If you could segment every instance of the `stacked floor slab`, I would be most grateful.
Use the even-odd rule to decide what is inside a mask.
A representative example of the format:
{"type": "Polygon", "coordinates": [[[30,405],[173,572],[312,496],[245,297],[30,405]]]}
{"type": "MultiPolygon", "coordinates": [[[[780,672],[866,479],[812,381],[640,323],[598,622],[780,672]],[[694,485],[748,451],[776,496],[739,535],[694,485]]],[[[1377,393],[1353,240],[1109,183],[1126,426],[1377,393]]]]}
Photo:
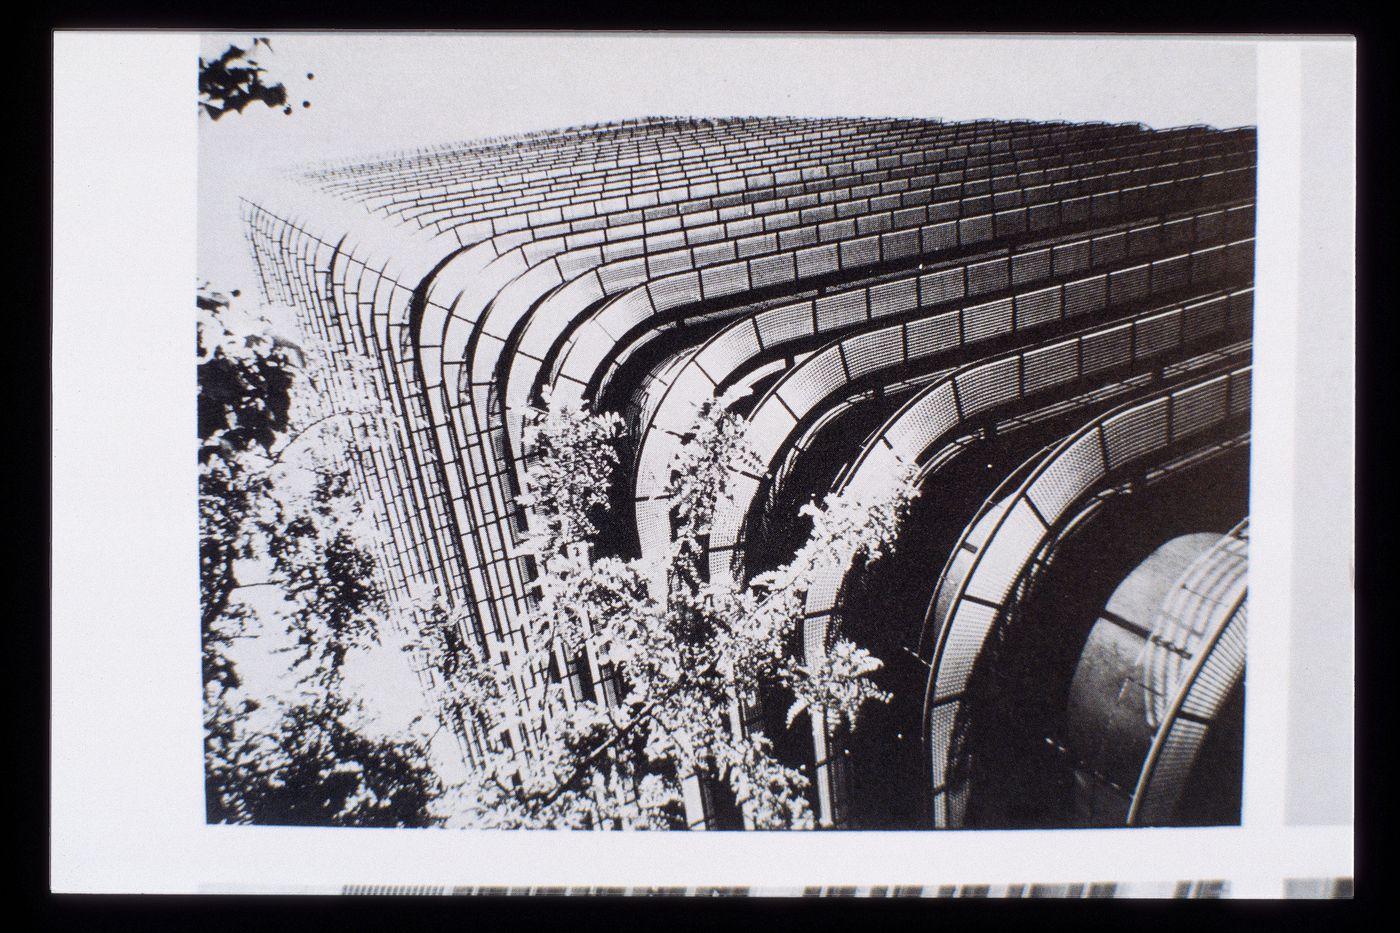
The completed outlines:
{"type": "MultiPolygon", "coordinates": [[[[812,802],[823,826],[1107,825],[1179,822],[1214,716],[1232,715],[1243,674],[1243,590],[1224,608],[1191,603],[1199,566],[1156,588],[1136,624],[1140,657],[1110,662],[1129,650],[1100,628],[1111,594],[1058,620],[1056,588],[1078,578],[1095,539],[1131,511],[1145,530],[1112,566],[1126,588],[1154,549],[1185,533],[1200,534],[1202,559],[1243,553],[1247,493],[1233,464],[1247,456],[1256,137],[1252,128],[833,118],[652,119],[430,149],[297,171],[245,200],[244,215],[267,298],[296,307],[306,331],[373,364],[374,387],[396,412],[391,444],[345,453],[363,495],[382,505],[384,577],[401,596],[430,589],[463,609],[489,664],[521,649],[534,565],[523,549],[532,517],[517,501],[531,465],[524,419],[548,392],[624,414],[630,448],[621,496],[604,529],[612,548],[645,556],[669,544],[668,466],[700,403],[737,387],[763,470],[735,476],[709,536],[709,574],[745,579],[788,558],[803,536],[800,505],[839,490],[876,491],[905,463],[915,466],[922,501],[895,546],[909,561],[839,568],[809,592],[798,652],[815,657],[842,635],[878,647],[895,701],[863,739],[804,718],[801,741],[779,746],[812,776],[812,802]],[[990,725],[1018,703],[1051,705],[1058,715],[1038,721],[1064,784],[1015,789],[987,778],[984,749],[1012,741],[990,725]],[[1009,687],[996,666],[1054,630],[1071,660],[1009,687]],[[1123,731],[1124,704],[1085,698],[1092,685],[1151,696],[1131,709],[1145,724],[1123,731]],[[1195,481],[1222,505],[1183,516],[1162,506],[1195,481]],[[1057,801],[1024,818],[1002,798],[1017,792],[1057,801]],[[891,793],[908,797],[898,819],[878,816],[891,793]],[[1128,763],[1103,747],[1130,733],[1128,763]]],[[[575,695],[609,700],[617,686],[592,657],[560,659],[575,695]]],[[[687,813],[696,829],[729,825],[711,790],[692,796],[687,813]]],[[[747,727],[781,732],[770,703],[752,702],[747,727]]],[[[457,720],[466,757],[481,751],[467,723],[457,720]]]]}

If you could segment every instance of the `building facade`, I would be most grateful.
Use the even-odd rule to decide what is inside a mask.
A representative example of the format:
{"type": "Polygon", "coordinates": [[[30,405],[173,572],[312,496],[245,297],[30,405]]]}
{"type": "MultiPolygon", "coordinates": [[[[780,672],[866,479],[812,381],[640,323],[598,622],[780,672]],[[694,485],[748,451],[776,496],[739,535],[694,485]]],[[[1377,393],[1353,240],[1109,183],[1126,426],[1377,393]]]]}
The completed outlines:
{"type": "MultiPolygon", "coordinates": [[[[736,478],[734,498],[718,508],[709,540],[709,572],[742,579],[784,562],[805,537],[800,506],[833,491],[879,489],[902,463],[914,464],[921,492],[890,557],[834,573],[807,594],[800,651],[823,653],[839,632],[885,660],[877,679],[895,697],[850,735],[819,726],[796,736],[761,720],[786,758],[811,765],[814,804],[824,826],[866,828],[1165,825],[1238,822],[1244,686],[1255,170],[1255,130],[1011,121],[751,118],[714,120],[650,119],[406,153],[397,157],[306,170],[245,201],[245,221],[268,298],[296,307],[306,330],[374,362],[378,389],[399,415],[391,451],[348,452],[362,493],[385,505],[384,577],[402,593],[428,585],[471,612],[471,632],[490,656],[519,648],[534,566],[522,547],[531,518],[517,502],[529,465],[523,422],[546,392],[621,413],[628,427],[623,491],[604,531],[619,549],[644,556],[669,545],[668,467],[699,402],[736,388],[763,470],[736,478]]],[[[589,658],[574,658],[565,672],[576,691],[607,698],[608,679],[589,658]]],[[[687,809],[696,828],[727,824],[703,799],[687,809]]],[[[461,724],[463,754],[475,755],[469,729],[461,724]]]]}

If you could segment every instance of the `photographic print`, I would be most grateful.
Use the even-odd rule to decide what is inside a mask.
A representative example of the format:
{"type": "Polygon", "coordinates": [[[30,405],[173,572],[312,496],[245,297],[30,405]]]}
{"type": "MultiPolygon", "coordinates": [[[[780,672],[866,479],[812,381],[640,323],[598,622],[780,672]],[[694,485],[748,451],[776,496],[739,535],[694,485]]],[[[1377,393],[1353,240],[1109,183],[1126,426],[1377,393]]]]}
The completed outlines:
{"type": "MultiPolygon", "coordinates": [[[[425,137],[392,156],[356,155],[354,137],[321,140],[348,155],[310,166],[261,165],[239,213],[256,281],[199,293],[201,536],[209,820],[302,824],[618,829],[955,829],[1238,824],[1240,812],[1247,612],[1249,431],[1256,159],[1255,127],[1039,119],[701,114],[635,117],[464,141],[425,137]],[[277,643],[289,694],[260,698],[246,690],[241,656],[277,643]],[[422,691],[413,729],[393,738],[373,730],[375,693],[422,691]],[[350,681],[359,654],[398,647],[401,684],[350,681]]],[[[218,148],[231,122],[258,120],[274,136],[338,88],[299,66],[276,84],[284,41],[253,37],[201,57],[201,147],[218,148]]]]}
{"type": "MultiPolygon", "coordinates": [[[[192,258],[180,405],[198,505],[182,513],[185,585],[180,646],[179,774],[180,831],[223,847],[288,839],[370,861],[289,868],[288,884],[365,893],[788,893],[950,896],[1351,896],[1350,861],[1294,854],[1256,877],[1189,841],[1317,838],[1332,853],[1350,832],[1350,758],[1334,760],[1344,722],[1298,712],[1351,673],[1349,604],[1289,620],[1290,542],[1310,529],[1275,497],[1310,481],[1291,463],[1293,410],[1318,394],[1291,376],[1300,336],[1325,325],[1286,254],[1265,245],[1306,230],[1278,168],[1299,163],[1263,84],[1272,60],[1250,40],[800,34],[260,33],[191,35],[194,214],[180,245],[192,258]],[[570,877],[491,874],[557,841],[601,856],[570,877]],[[687,874],[680,866],[727,852],[772,863],[773,874],[687,874]],[[1018,838],[1037,851],[1133,852],[1118,863],[1011,854],[1018,838]],[[871,852],[923,854],[859,867],[855,886],[828,868],[871,852]],[[607,874],[660,851],[677,873],[607,874]],[[417,874],[393,851],[461,871],[417,874]]],[[[277,881],[203,867],[200,889],[247,890],[277,881]]]]}

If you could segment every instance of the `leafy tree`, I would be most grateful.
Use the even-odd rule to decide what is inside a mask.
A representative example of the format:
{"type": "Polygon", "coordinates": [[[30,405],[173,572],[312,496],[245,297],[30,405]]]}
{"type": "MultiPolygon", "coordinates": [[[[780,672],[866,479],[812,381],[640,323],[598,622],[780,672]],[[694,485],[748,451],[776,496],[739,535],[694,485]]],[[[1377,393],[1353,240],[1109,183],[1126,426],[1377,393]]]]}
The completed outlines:
{"type": "MultiPolygon", "coordinates": [[[[284,114],[290,115],[293,111],[288,102],[288,91],[283,83],[267,84],[263,78],[267,71],[256,60],[248,57],[261,46],[272,52],[270,40],[256,36],[248,49],[231,44],[217,59],[200,58],[198,83],[200,111],[216,121],[230,112],[241,112],[250,105],[260,102],[270,108],[281,107],[284,114]]],[[[302,100],[302,107],[310,107],[309,101],[302,100]]],[[[315,75],[307,74],[308,81],[315,75]]]]}
{"type": "Polygon", "coordinates": [[[805,592],[819,575],[855,557],[876,560],[887,548],[915,490],[910,473],[894,478],[888,494],[878,498],[831,497],[804,510],[814,523],[811,537],[788,564],[747,582],[708,578],[700,564],[716,503],[729,494],[729,476],[757,466],[741,419],[727,411],[729,397],[704,404],[670,471],[675,543],[660,561],[592,555],[590,544],[618,458],[619,418],[553,402],[535,420],[525,503],[535,509],[537,533],[530,545],[540,568],[536,603],[524,620],[524,644],[496,644],[490,662],[482,645],[462,636],[467,621],[446,604],[423,607],[415,648],[435,664],[486,745],[485,763],[465,783],[449,790],[451,821],[469,826],[657,829],[682,825],[682,781],[706,781],[727,787],[754,828],[806,828],[813,824],[805,775],[777,760],[767,737],[743,727],[743,713],[766,689],[783,688],[792,697],[787,726],[804,714],[823,716],[829,727],[854,726],[864,703],[889,699],[869,679],[881,661],[843,639],[820,657],[795,658],[793,650],[805,592]],[[560,675],[570,659],[581,659],[616,686],[614,699],[573,695],[560,675]]]}
{"type": "Polygon", "coordinates": [[[441,790],[417,739],[375,739],[363,732],[367,716],[360,702],[346,695],[341,669],[351,651],[374,643],[391,608],[377,570],[373,521],[352,493],[349,468],[338,451],[384,441],[383,413],[365,372],[274,337],[267,322],[250,315],[206,286],[197,295],[200,554],[205,693],[207,819],[212,822],[318,823],[352,825],[422,825],[436,821],[428,806],[441,790]],[[251,696],[245,689],[231,650],[238,639],[263,637],[278,624],[290,640],[297,695],[286,699],[251,696]]]}
{"type": "Polygon", "coordinates": [[[416,743],[369,737],[352,726],[362,713],[353,701],[332,692],[284,709],[274,728],[249,731],[234,768],[219,758],[214,767],[227,769],[215,779],[235,792],[220,795],[225,821],[277,825],[335,825],[385,827],[419,826],[433,822],[432,805],[441,792],[440,783],[416,743]]]}
{"type": "Polygon", "coordinates": [[[709,578],[702,565],[710,522],[736,471],[756,469],[742,420],[728,412],[729,398],[704,404],[671,469],[674,545],[662,558],[648,561],[593,553],[620,458],[621,420],[553,402],[533,422],[526,503],[533,511],[539,588],[519,642],[484,645],[462,611],[431,597],[396,606],[386,596],[376,561],[373,522],[352,492],[348,467],[339,453],[387,443],[388,422],[368,368],[273,338],[268,326],[207,289],[199,295],[201,573],[205,653],[207,800],[209,821],[341,825],[427,825],[662,829],[684,825],[683,787],[700,782],[728,789],[752,827],[811,827],[807,776],[777,759],[766,736],[744,725],[745,713],[777,689],[789,695],[788,728],[806,714],[831,727],[854,726],[864,703],[888,699],[869,680],[881,663],[853,643],[839,640],[821,656],[797,658],[794,649],[803,596],[816,577],[858,556],[874,561],[887,549],[915,488],[905,475],[880,499],[837,497],[807,508],[813,535],[788,564],[746,582],[709,578]],[[340,671],[350,651],[372,642],[395,614],[414,623],[411,649],[430,665],[485,748],[484,760],[463,783],[445,789],[427,764],[421,738],[371,739],[362,706],[347,694],[340,671]],[[279,623],[288,636],[298,695],[267,700],[244,690],[230,647],[279,623]],[[572,688],[566,673],[586,669],[593,690],[572,688]]]}

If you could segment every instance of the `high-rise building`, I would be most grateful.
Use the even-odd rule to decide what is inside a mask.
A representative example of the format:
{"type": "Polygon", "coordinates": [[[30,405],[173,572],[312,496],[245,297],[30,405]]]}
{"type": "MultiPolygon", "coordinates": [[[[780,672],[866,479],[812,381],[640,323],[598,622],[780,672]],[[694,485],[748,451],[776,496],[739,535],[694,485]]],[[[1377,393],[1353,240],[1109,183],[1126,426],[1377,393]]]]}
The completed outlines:
{"type": "MultiPolygon", "coordinates": [[[[915,465],[921,492],[890,557],[833,574],[807,594],[801,651],[823,653],[839,631],[885,660],[878,679],[895,699],[869,712],[852,735],[824,728],[778,740],[781,754],[812,766],[814,804],[825,826],[868,828],[1195,824],[1238,821],[1242,747],[1255,172],[1255,130],[1014,121],[749,118],[649,119],[452,146],[303,171],[245,204],[248,228],[268,296],[296,307],[307,330],[375,362],[379,390],[399,415],[393,451],[349,452],[359,485],[386,510],[385,576],[399,589],[427,583],[472,612],[472,632],[489,651],[518,644],[534,566],[521,547],[530,518],[517,502],[528,466],[522,425],[546,391],[622,413],[629,429],[624,492],[605,529],[621,549],[651,554],[669,544],[668,465],[698,402],[739,386],[751,390],[737,403],[763,465],[718,509],[708,544],[709,573],[747,577],[785,561],[805,536],[799,506],[834,490],[878,488],[902,462],[915,465]]],[[[565,672],[576,691],[607,695],[606,673],[582,657],[565,672]]],[[[694,824],[726,826],[724,814],[698,805],[694,824]]]]}

